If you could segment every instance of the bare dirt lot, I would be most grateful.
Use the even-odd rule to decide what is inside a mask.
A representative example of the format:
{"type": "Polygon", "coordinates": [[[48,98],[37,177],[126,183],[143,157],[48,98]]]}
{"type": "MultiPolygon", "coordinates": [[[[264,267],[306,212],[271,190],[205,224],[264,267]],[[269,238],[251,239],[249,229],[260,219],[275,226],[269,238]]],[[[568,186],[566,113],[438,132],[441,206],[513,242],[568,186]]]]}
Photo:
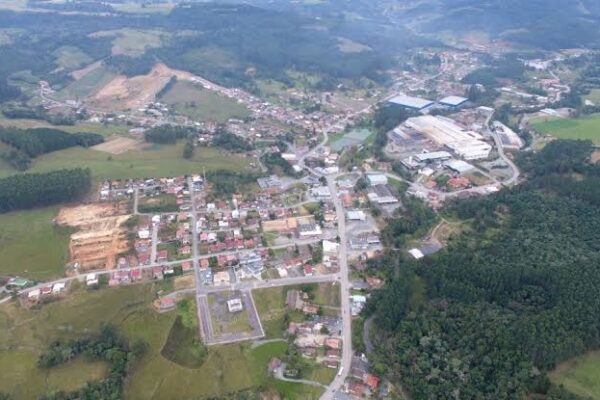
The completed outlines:
{"type": "Polygon", "coordinates": [[[178,79],[184,80],[190,77],[190,73],[171,69],[163,64],[156,64],[149,74],[129,78],[121,75],[116,77],[89,99],[87,103],[91,108],[117,110],[137,109],[154,100],[156,95],[168,82],[172,76],[177,76],[178,79]]]}
{"type": "Polygon", "coordinates": [[[77,231],[71,235],[69,247],[70,255],[70,263],[79,263],[81,270],[99,269],[103,268],[112,269],[116,267],[116,259],[119,254],[128,251],[127,230],[121,226],[129,217],[126,203],[103,203],[61,208],[56,219],[57,223],[75,228],[77,231]]]}
{"type": "Polygon", "coordinates": [[[92,147],[92,149],[112,154],[122,154],[130,150],[138,149],[144,144],[140,141],[135,139],[123,137],[116,137],[98,145],[92,147]]]}

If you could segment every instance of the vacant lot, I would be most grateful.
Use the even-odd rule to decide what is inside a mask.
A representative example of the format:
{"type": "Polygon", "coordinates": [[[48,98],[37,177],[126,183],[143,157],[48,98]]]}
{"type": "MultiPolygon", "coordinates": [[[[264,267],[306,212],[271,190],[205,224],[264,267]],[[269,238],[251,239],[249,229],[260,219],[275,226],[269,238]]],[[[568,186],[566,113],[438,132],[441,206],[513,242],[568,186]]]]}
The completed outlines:
{"type": "Polygon", "coordinates": [[[42,280],[64,276],[64,269],[68,256],[68,246],[70,233],[69,229],[57,227],[53,222],[57,211],[54,207],[34,210],[14,212],[0,215],[0,274],[18,275],[37,280],[42,280]]]}
{"type": "Polygon", "coordinates": [[[177,113],[199,121],[205,120],[223,123],[232,118],[244,119],[250,115],[249,110],[243,105],[233,100],[189,82],[182,81],[177,83],[160,99],[175,109],[177,113]]]}
{"type": "Polygon", "coordinates": [[[536,122],[532,124],[532,128],[541,133],[553,136],[562,139],[579,139],[592,140],[595,144],[600,144],[600,114],[596,114],[589,116],[576,119],[566,119],[549,118],[545,121],[536,122]]]}
{"type": "Polygon", "coordinates": [[[313,284],[259,289],[252,292],[256,307],[259,315],[267,338],[278,338],[283,337],[284,332],[287,328],[285,323],[286,317],[290,321],[300,321],[304,320],[304,315],[296,311],[289,311],[286,306],[286,296],[288,291],[293,289],[307,291],[310,295],[312,303],[323,306],[327,309],[333,311],[340,306],[340,298],[341,294],[338,286],[330,283],[325,283],[321,284],[313,284]]]}
{"type": "Polygon", "coordinates": [[[112,139],[98,145],[91,147],[95,150],[104,152],[112,154],[122,154],[128,151],[138,149],[143,143],[139,140],[123,137],[116,137],[112,139]]]}
{"type": "MultiPolygon", "coordinates": [[[[207,172],[222,169],[230,171],[240,171],[248,168],[253,159],[224,153],[216,149],[203,147],[195,149],[195,153],[193,159],[187,160],[182,157],[183,143],[176,145],[153,146],[147,149],[131,151],[117,155],[112,155],[91,149],[78,148],[71,148],[43,155],[35,160],[32,167],[28,172],[42,172],[64,168],[73,168],[77,167],[90,168],[94,179],[110,178],[115,179],[158,177],[176,176],[202,172],[204,167],[207,172]]],[[[14,174],[18,172],[7,165],[0,165],[0,177],[14,174]]]]}
{"type": "Polygon", "coordinates": [[[600,399],[600,352],[592,352],[559,365],[557,369],[550,374],[550,380],[556,384],[562,384],[568,390],[576,394],[585,398],[600,399]]]}

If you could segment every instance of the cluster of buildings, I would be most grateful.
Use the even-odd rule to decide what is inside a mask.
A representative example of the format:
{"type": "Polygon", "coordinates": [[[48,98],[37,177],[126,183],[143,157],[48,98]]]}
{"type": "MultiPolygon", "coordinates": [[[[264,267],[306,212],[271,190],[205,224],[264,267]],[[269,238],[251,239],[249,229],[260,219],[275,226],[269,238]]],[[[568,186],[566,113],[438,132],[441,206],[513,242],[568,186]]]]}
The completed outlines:
{"type": "Polygon", "coordinates": [[[341,360],[342,352],[342,340],[338,335],[342,325],[341,321],[338,317],[313,316],[311,320],[299,323],[294,322],[290,322],[287,330],[287,334],[294,338],[294,343],[302,357],[313,360],[326,366],[332,368],[338,368],[341,360]]]}

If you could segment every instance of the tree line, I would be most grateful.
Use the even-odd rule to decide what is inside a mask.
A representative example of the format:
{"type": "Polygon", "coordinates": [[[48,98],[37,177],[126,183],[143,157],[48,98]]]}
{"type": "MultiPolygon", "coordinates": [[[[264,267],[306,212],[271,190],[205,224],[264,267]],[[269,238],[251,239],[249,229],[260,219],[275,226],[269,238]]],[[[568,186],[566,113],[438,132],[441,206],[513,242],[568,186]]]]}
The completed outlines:
{"type": "Polygon", "coordinates": [[[19,174],[0,179],[0,213],[16,210],[47,206],[65,202],[80,200],[91,189],[91,174],[89,169],[74,168],[76,169],[65,169],[43,173],[35,173],[19,174]]]}
{"type": "Polygon", "coordinates": [[[65,342],[57,341],[51,344],[48,350],[38,358],[38,367],[42,369],[49,369],[68,362],[77,357],[83,356],[88,361],[107,361],[110,365],[108,376],[100,380],[87,382],[84,386],[71,392],[61,391],[47,394],[41,397],[40,400],[74,400],[78,399],[101,400],[117,400],[122,398],[124,380],[133,369],[138,360],[143,356],[147,348],[147,344],[142,341],[135,341],[131,343],[120,335],[113,326],[103,326],[98,334],[90,337],[70,340],[65,342]]]}
{"type": "Polygon", "coordinates": [[[0,126],[0,142],[4,143],[10,146],[9,150],[0,154],[0,156],[10,163],[14,167],[20,171],[30,168],[31,160],[40,155],[67,148],[76,146],[89,147],[104,142],[103,136],[92,133],[79,133],[71,134],[60,130],[49,128],[20,129],[12,127],[5,128],[0,126]]]}

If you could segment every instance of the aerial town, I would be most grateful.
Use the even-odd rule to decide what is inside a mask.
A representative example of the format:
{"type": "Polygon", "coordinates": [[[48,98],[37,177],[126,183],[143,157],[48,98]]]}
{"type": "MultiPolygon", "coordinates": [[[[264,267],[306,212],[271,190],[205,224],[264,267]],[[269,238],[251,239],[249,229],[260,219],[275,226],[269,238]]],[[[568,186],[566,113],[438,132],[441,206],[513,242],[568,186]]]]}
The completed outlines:
{"type": "Polygon", "coordinates": [[[137,173],[114,178],[95,175],[91,193],[83,201],[60,206],[52,223],[67,231],[68,255],[63,277],[41,279],[14,274],[3,279],[0,303],[17,302],[23,309],[34,310],[75,298],[75,293],[102,293],[152,285],[152,315],[176,315],[190,299],[199,338],[209,350],[232,344],[255,346],[276,341],[286,342],[286,354],[260,361],[270,380],[307,385],[318,391],[321,400],[383,398],[399,391],[369,359],[368,350],[373,348],[363,313],[375,293],[386,284],[385,275],[377,272],[372,263],[388,251],[400,252],[415,262],[446,248],[450,237],[440,232],[453,223],[443,220],[434,228],[392,250],[384,233],[390,220],[401,217],[407,203],[413,201],[434,213],[458,199],[482,198],[519,184],[525,179],[517,164],[518,153],[553,139],[539,133],[531,143],[520,132],[533,118],[568,118],[568,107],[551,107],[572,90],[555,72],[566,61],[582,53],[555,52],[542,58],[520,60],[527,71],[542,77],[530,78],[544,95],[527,91],[532,85],[505,79],[496,100],[483,106],[471,92],[486,93],[482,85],[467,83],[463,79],[484,65],[482,54],[502,57],[502,46],[479,49],[420,49],[419,56],[439,60],[439,65],[425,68],[411,60],[401,69],[391,71],[393,83],[362,88],[346,82],[328,90],[286,89],[267,99],[242,88],[222,86],[199,75],[158,64],[143,78],[147,84],[140,93],[132,91],[138,77],[123,78],[122,87],[103,87],[92,96],[66,96],[45,79],[35,82],[36,100],[45,111],[85,116],[77,123],[126,131],[90,148],[108,163],[138,148],[159,148],[165,143],[148,141],[148,134],[163,129],[180,129],[187,134],[173,141],[191,147],[190,152],[218,148],[216,157],[223,163],[244,163],[238,171],[213,170],[200,158],[192,173],[137,173]],[[214,96],[247,113],[217,121],[184,113],[167,97],[174,84],[214,96]],[[403,117],[378,127],[372,117],[384,110],[393,110],[403,117]],[[527,116],[513,124],[499,113],[506,103],[527,116]],[[353,348],[357,323],[368,332],[360,338],[365,351],[353,348]],[[305,372],[326,371],[320,380],[305,372]],[[220,142],[225,135],[236,146],[220,142]]]}

